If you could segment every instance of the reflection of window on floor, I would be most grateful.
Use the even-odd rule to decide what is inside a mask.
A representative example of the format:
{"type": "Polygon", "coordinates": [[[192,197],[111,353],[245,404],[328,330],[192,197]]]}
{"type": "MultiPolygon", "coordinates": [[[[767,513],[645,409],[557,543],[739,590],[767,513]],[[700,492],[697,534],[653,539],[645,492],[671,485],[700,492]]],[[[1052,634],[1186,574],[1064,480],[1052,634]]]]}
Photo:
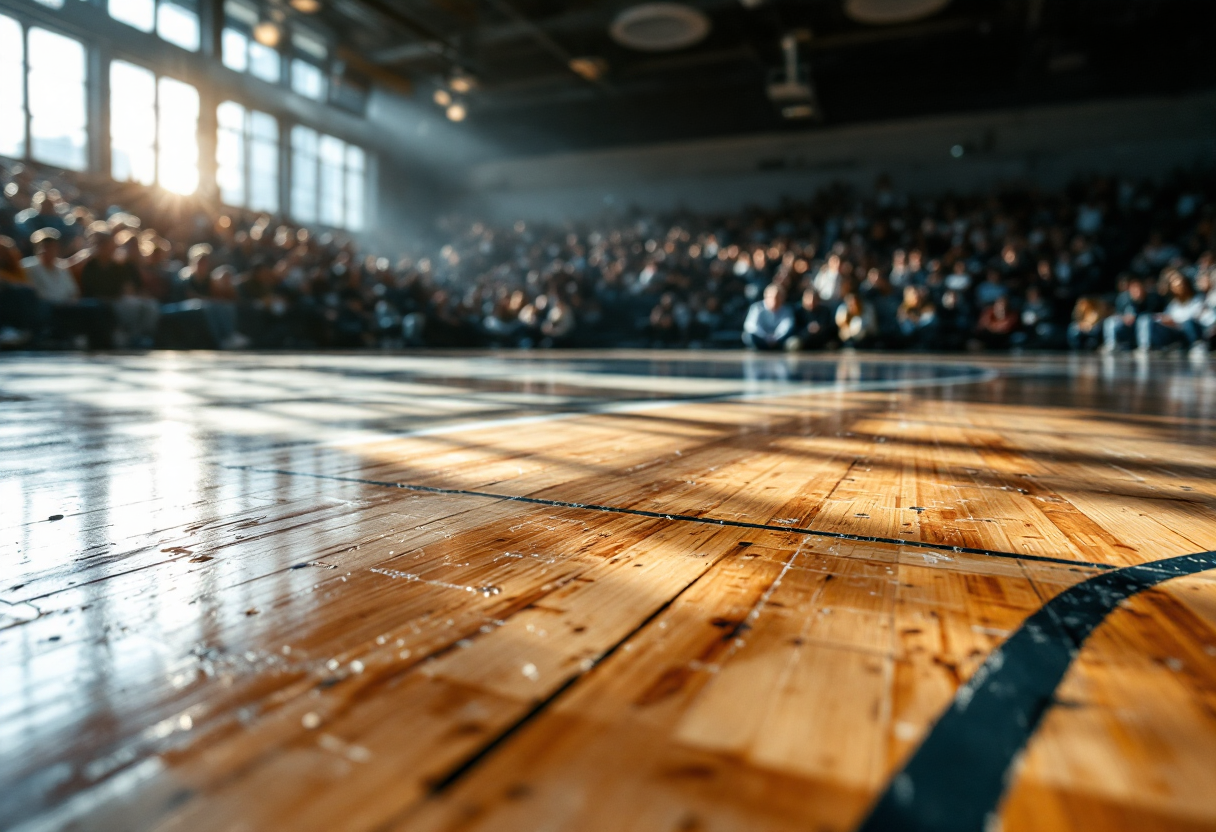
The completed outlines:
{"type": "Polygon", "coordinates": [[[291,213],[294,219],[303,223],[318,223],[355,231],[362,229],[364,220],[365,153],[361,149],[331,136],[322,135],[307,127],[299,125],[292,128],[292,174],[291,213]]]}
{"type": "Polygon", "coordinates": [[[200,43],[200,26],[196,0],[108,0],[108,10],[111,17],[144,32],[155,32],[164,40],[188,50],[198,51],[200,43]]]}
{"type": "Polygon", "coordinates": [[[248,110],[237,102],[227,101],[219,105],[217,112],[219,127],[217,146],[217,180],[222,201],[227,205],[261,211],[275,212],[279,211],[279,169],[278,124],[274,117],[265,113],[248,110]]]}
{"type": "Polygon", "coordinates": [[[191,194],[198,188],[198,134],[199,98],[196,88],[175,79],[157,76],[150,70],[124,61],[114,60],[110,68],[111,108],[111,169],[113,178],[120,181],[133,181],[149,185],[155,182],[171,192],[191,194]]]}

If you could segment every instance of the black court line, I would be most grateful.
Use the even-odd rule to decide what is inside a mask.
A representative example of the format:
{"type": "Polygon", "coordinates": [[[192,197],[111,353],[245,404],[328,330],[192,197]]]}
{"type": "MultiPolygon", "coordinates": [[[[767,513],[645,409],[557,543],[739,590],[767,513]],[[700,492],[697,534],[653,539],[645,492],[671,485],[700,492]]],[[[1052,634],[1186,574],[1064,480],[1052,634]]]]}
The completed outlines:
{"type": "Polygon", "coordinates": [[[405,483],[246,466],[221,465],[225,469],[238,470],[402,489],[416,492],[458,496],[467,496],[510,501],[554,507],[596,511],[683,522],[780,532],[842,540],[876,543],[1024,561],[1039,562],[1106,571],[1115,570],[1113,565],[1044,556],[1016,553],[919,541],[853,534],[782,525],[753,523],[715,518],[657,512],[627,508],[471,490],[444,488],[405,483]]]}
{"type": "Polygon", "coordinates": [[[958,690],[952,703],[911,758],[880,797],[857,832],[983,832],[991,827],[1010,779],[1011,767],[1053,702],[1055,691],[1087,638],[1120,603],[1167,580],[1216,568],[1216,552],[1207,551],[1104,572],[1063,591],[1029,617],[1002,646],[993,651],[968,682],[958,690]]]}

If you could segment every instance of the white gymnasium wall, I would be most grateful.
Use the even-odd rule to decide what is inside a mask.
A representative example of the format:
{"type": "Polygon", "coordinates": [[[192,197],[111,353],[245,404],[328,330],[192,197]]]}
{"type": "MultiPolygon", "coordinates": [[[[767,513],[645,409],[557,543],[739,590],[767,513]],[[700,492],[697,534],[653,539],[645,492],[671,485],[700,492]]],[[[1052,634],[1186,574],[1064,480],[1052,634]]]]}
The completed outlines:
{"type": "Polygon", "coordinates": [[[519,219],[558,221],[594,217],[635,206],[652,211],[686,206],[709,211],[728,211],[750,204],[770,205],[785,197],[802,198],[828,182],[847,181],[869,188],[879,173],[891,173],[896,189],[910,193],[939,191],[948,188],[966,192],[998,182],[1029,181],[1055,186],[1080,173],[1101,172],[1159,177],[1180,166],[1216,164],[1216,91],[1177,97],[1109,101],[832,128],[802,132],[499,160],[471,167],[461,211],[500,221],[519,219]],[[961,144],[967,150],[961,158],[952,158],[951,147],[961,144]]]}

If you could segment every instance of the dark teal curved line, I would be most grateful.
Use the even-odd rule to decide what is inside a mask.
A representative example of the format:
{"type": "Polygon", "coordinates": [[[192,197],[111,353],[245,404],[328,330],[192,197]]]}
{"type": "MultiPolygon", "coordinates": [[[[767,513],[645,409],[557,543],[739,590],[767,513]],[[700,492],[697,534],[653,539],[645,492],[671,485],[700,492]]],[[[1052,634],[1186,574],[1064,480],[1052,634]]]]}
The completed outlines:
{"type": "Polygon", "coordinates": [[[892,779],[857,832],[985,832],[989,817],[996,813],[1008,785],[1012,763],[1028,742],[1054,698],[1055,691],[1087,638],[1121,602],[1164,581],[1216,568],[1216,552],[1207,551],[1104,572],[1063,591],[1030,616],[1002,646],[996,649],[957,694],[949,707],[901,771],[892,779]]]}

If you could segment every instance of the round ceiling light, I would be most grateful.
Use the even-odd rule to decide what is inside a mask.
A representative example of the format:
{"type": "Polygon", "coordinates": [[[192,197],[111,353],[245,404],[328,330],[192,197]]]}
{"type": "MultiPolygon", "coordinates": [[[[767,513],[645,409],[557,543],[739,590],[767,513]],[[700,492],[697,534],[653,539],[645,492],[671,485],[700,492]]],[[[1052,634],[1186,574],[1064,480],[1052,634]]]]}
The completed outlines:
{"type": "Polygon", "coordinates": [[[611,37],[621,45],[638,51],[657,52],[676,50],[692,46],[705,38],[711,27],[710,21],[704,13],[692,7],[677,3],[658,2],[639,5],[625,10],[615,19],[610,28],[611,37]]]}
{"type": "Polygon", "coordinates": [[[254,39],[259,43],[272,48],[277,47],[281,37],[281,30],[275,23],[268,21],[262,21],[254,27],[253,32],[254,39]]]}
{"type": "Polygon", "coordinates": [[[846,0],[844,7],[845,13],[852,19],[862,23],[876,25],[886,25],[912,22],[935,14],[948,6],[951,0],[846,0]]]}

